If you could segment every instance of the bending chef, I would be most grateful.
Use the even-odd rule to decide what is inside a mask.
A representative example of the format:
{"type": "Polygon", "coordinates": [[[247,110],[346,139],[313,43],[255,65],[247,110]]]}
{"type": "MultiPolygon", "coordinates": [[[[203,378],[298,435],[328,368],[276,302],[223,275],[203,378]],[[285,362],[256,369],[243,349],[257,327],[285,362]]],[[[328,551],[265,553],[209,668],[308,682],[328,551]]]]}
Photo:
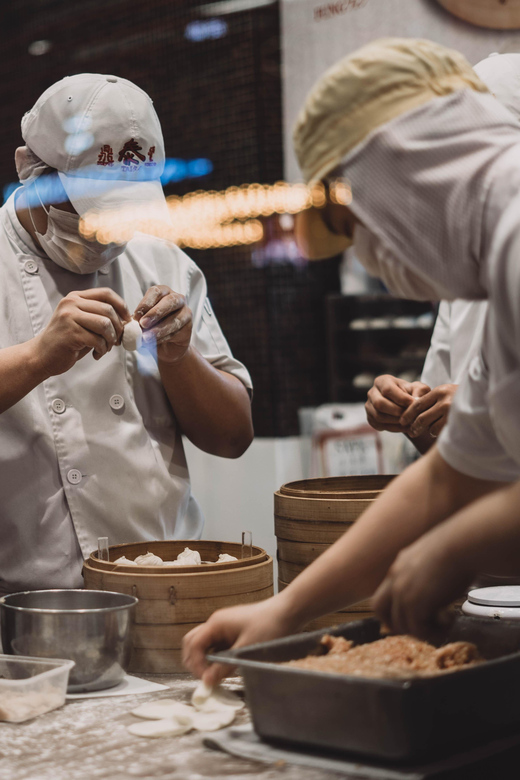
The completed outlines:
{"type": "Polygon", "coordinates": [[[221,667],[207,667],[205,652],[210,646],[240,646],[290,633],[315,618],[374,595],[375,610],[397,632],[427,636],[438,627],[439,610],[461,594],[479,572],[504,575],[519,573],[520,526],[518,522],[520,447],[520,407],[517,390],[520,373],[520,277],[517,260],[520,249],[520,141],[517,118],[500,104],[460,54],[424,40],[387,39],[365,46],[330,69],[312,89],[295,128],[295,149],[306,180],[339,179],[353,193],[350,205],[329,202],[324,209],[301,214],[298,235],[309,257],[326,256],[353,241],[360,262],[398,297],[427,300],[488,299],[489,305],[481,354],[475,355],[454,399],[447,424],[429,452],[397,477],[351,529],[278,595],[257,604],[220,611],[185,637],[184,657],[188,668],[212,684],[225,672],[221,667]]]}

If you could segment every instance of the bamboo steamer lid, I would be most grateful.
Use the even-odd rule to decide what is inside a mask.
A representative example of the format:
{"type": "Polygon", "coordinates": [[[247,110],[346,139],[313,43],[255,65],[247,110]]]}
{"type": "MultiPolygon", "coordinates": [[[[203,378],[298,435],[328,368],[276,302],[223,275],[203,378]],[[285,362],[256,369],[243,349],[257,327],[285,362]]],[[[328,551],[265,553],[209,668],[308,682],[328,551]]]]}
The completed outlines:
{"type": "Polygon", "coordinates": [[[300,480],[284,484],[279,490],[282,495],[307,498],[337,499],[356,498],[375,498],[389,483],[396,475],[360,475],[358,476],[351,476],[329,477],[300,480]]]}
{"type": "Polygon", "coordinates": [[[317,543],[332,543],[378,498],[394,476],[390,475],[365,475],[350,477],[334,477],[303,480],[285,484],[275,494],[275,533],[278,538],[296,541],[307,541],[317,543]]]}
{"type": "Polygon", "coordinates": [[[275,515],[282,518],[315,522],[319,521],[334,522],[343,524],[355,521],[376,498],[331,498],[297,497],[284,495],[278,490],[275,494],[275,515]]]}
{"type": "Polygon", "coordinates": [[[520,29],[520,0],[438,0],[439,4],[458,18],[480,27],[499,30],[520,29]]]}
{"type": "Polygon", "coordinates": [[[240,559],[242,546],[236,543],[215,541],[176,540],[161,542],[142,542],[109,547],[109,561],[98,560],[96,551],[85,561],[83,571],[86,588],[113,591],[138,597],[132,628],[132,651],[129,671],[140,673],[175,673],[184,672],[181,659],[183,637],[188,631],[207,620],[216,609],[259,601],[273,595],[273,561],[262,548],[252,546],[252,556],[240,559]],[[239,560],[221,563],[214,562],[195,566],[114,566],[114,560],[124,555],[130,559],[150,551],[166,560],[172,560],[189,545],[199,551],[203,560],[215,561],[220,553],[235,555],[239,560]]]}

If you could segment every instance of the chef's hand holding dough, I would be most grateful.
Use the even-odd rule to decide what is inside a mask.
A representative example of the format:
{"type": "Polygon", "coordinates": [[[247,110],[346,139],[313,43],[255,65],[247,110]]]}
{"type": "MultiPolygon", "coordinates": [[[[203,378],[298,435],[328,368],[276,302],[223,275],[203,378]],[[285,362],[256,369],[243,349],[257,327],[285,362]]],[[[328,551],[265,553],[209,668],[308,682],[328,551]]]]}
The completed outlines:
{"type": "Polygon", "coordinates": [[[408,427],[415,421],[415,416],[408,412],[415,406],[414,399],[419,399],[430,392],[430,388],[426,384],[417,381],[412,383],[390,375],[381,375],[376,378],[373,386],[368,392],[365,407],[368,422],[375,430],[408,433],[408,427]],[[407,424],[403,426],[402,419],[407,412],[407,424]]]}
{"type": "Polygon", "coordinates": [[[211,364],[191,342],[192,330],[192,313],[183,295],[164,285],[156,285],[149,288],[136,308],[133,316],[142,328],[144,346],[156,347],[159,370],[163,387],[167,395],[181,432],[197,447],[213,455],[234,458],[243,454],[253,439],[250,397],[243,383],[230,373],[211,364]]]}
{"type": "Polygon", "coordinates": [[[47,326],[34,340],[35,352],[43,373],[48,376],[55,376],[65,372],[92,350],[94,359],[98,360],[120,342],[124,325],[131,318],[126,305],[119,295],[109,288],[96,288],[88,290],[70,293],[60,301],[47,326]]]}
{"type": "Polygon", "coordinates": [[[231,673],[232,667],[222,664],[209,664],[206,660],[206,653],[211,649],[236,648],[255,643],[281,637],[297,629],[299,624],[291,622],[285,610],[280,609],[284,600],[279,595],[261,602],[218,610],[204,623],[191,630],[183,639],[183,664],[196,676],[202,678],[205,684],[211,688],[215,686],[227,675],[231,673]]]}
{"type": "Polygon", "coordinates": [[[175,292],[165,285],[155,285],[147,290],[146,294],[136,308],[134,316],[139,323],[143,331],[143,339],[145,344],[156,343],[158,359],[165,363],[176,363],[184,357],[190,346],[192,327],[192,312],[186,304],[186,299],[182,294],[175,292]]]}
{"type": "Polygon", "coordinates": [[[433,438],[437,438],[446,423],[453,398],[457,389],[457,384],[444,384],[436,387],[416,399],[403,414],[400,420],[400,424],[407,429],[410,437],[414,438],[426,432],[433,438]]]}

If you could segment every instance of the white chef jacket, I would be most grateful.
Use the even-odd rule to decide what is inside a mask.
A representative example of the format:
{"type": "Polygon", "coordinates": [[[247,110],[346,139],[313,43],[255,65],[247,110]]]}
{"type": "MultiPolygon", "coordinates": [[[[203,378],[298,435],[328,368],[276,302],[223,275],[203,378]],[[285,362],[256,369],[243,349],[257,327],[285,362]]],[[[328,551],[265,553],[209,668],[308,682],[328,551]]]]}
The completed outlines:
{"type": "Polygon", "coordinates": [[[438,444],[441,455],[452,467],[475,478],[508,482],[517,480],[520,467],[520,361],[518,349],[520,342],[520,311],[518,293],[520,286],[520,233],[517,228],[520,203],[520,172],[516,166],[516,150],[501,159],[499,169],[500,174],[490,186],[492,192],[486,214],[487,231],[483,232],[488,259],[486,271],[489,287],[490,304],[484,327],[481,351],[471,359],[468,374],[462,380],[453,402],[447,424],[440,435],[438,444]]]}
{"type": "Polygon", "coordinates": [[[454,420],[449,436],[439,440],[439,447],[445,459],[457,470],[481,478],[511,482],[519,477],[520,467],[506,453],[497,439],[489,414],[487,393],[488,373],[483,364],[481,353],[488,306],[488,301],[473,301],[457,300],[453,302],[441,301],[429,351],[425,361],[421,380],[432,388],[447,383],[459,385],[450,413],[454,420]],[[481,381],[483,373],[486,378],[485,382],[481,381]]]}
{"type": "MultiPolygon", "coordinates": [[[[96,547],[99,536],[107,536],[110,544],[168,538],[199,538],[203,527],[202,513],[190,492],[189,476],[180,431],[160,379],[157,362],[148,351],[128,352],[117,346],[96,362],[89,353],[64,374],[49,378],[0,416],[0,592],[57,587],[82,587],[81,563],[96,547]]],[[[69,292],[107,286],[119,294],[132,312],[150,286],[162,283],[185,295],[193,314],[192,344],[212,365],[236,376],[250,389],[252,384],[246,368],[234,359],[207,298],[205,278],[199,268],[176,246],[161,239],[136,234],[119,258],[99,272],[82,276],[63,269],[34,247],[33,241],[17,219],[13,195],[0,211],[0,349],[27,341],[44,329],[60,300],[69,292]]]]}
{"type": "Polygon", "coordinates": [[[444,384],[460,384],[463,377],[468,371],[471,359],[480,350],[484,326],[488,305],[487,301],[475,301],[457,300],[452,302],[441,301],[429,349],[424,363],[421,381],[431,388],[444,384]]]}

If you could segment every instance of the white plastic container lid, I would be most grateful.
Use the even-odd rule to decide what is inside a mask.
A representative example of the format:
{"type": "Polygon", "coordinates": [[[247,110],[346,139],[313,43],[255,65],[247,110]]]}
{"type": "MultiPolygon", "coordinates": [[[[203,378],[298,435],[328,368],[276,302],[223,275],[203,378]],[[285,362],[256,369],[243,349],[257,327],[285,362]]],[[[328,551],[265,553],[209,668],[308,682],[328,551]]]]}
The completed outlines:
{"type": "Polygon", "coordinates": [[[467,598],[470,603],[483,606],[496,607],[520,607],[520,585],[504,585],[502,586],[497,586],[475,589],[469,592],[467,598]]]}

